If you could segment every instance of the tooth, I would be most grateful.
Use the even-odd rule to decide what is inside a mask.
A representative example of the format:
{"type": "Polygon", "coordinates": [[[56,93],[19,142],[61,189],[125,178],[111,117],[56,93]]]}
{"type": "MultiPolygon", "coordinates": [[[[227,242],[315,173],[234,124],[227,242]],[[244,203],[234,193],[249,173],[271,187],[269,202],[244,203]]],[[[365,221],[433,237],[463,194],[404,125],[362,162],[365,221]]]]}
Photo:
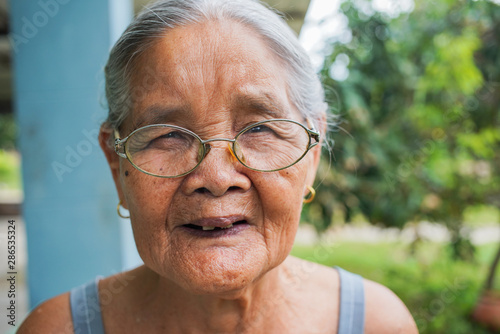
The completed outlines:
{"type": "Polygon", "coordinates": [[[205,231],[209,230],[213,230],[216,228],[212,226],[202,226],[202,229],[205,231]]]}
{"type": "Polygon", "coordinates": [[[231,224],[225,227],[221,227],[221,229],[227,229],[233,227],[233,224],[231,224]]]}

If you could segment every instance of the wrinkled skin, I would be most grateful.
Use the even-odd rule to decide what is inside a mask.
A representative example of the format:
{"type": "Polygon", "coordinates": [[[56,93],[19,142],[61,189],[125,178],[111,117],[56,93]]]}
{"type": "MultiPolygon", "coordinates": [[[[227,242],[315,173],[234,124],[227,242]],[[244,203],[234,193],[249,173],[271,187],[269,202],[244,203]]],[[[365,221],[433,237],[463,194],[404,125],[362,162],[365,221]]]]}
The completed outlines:
{"type": "MultiPolygon", "coordinates": [[[[132,167],[126,159],[114,159],[113,172],[120,198],[129,210],[137,247],[146,266],[161,276],[193,292],[214,294],[239,293],[286,259],[293,243],[299,220],[303,196],[307,193],[306,184],[312,184],[319,157],[319,149],[315,148],[299,163],[282,171],[267,173],[251,171],[232,158],[225,141],[212,142],[212,150],[197,169],[187,176],[171,179],[161,179],[144,174],[132,167]],[[237,216],[246,220],[250,226],[239,233],[226,238],[210,239],[196,238],[178,227],[201,219],[237,216]]],[[[135,102],[132,113],[122,126],[121,133],[126,134],[141,126],[159,122],[177,125],[190,129],[204,139],[217,138],[232,138],[245,126],[264,119],[287,118],[305,122],[291,103],[286,88],[286,73],[277,58],[257,35],[242,25],[230,22],[211,22],[174,29],[141,56],[132,80],[133,85],[140,85],[150,73],[155,73],[153,88],[135,102]]]]}

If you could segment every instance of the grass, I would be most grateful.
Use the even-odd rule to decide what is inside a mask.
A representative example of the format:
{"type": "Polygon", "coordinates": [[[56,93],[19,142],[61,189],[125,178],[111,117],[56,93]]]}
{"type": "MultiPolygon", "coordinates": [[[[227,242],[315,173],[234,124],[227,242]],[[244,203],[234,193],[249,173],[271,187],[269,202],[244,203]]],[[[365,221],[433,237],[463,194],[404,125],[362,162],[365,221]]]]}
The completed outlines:
{"type": "Polygon", "coordinates": [[[336,265],[348,270],[385,285],[395,292],[405,303],[416,320],[420,333],[475,334],[489,333],[485,329],[469,320],[469,316],[473,309],[486,277],[488,267],[497,249],[498,244],[491,244],[478,247],[474,264],[451,260],[447,245],[431,243],[423,243],[412,253],[408,245],[394,243],[368,244],[354,243],[350,242],[331,245],[302,246],[297,244],[292,251],[292,255],[329,266],[336,265]]]}
{"type": "Polygon", "coordinates": [[[500,223],[500,209],[492,206],[484,205],[478,205],[472,206],[466,208],[463,213],[464,219],[464,225],[472,227],[478,227],[487,225],[496,224],[500,223]]]}
{"type": "Polygon", "coordinates": [[[20,157],[19,153],[15,151],[7,150],[0,149],[0,189],[16,190],[20,190],[22,186],[21,183],[21,176],[20,157]]]}

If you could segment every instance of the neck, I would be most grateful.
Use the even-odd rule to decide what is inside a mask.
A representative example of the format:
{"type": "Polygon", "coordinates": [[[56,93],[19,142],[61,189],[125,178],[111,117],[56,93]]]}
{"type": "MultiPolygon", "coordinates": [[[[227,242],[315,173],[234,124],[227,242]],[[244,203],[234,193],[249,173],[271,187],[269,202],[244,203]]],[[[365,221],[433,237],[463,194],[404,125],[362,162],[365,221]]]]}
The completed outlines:
{"type": "Polygon", "coordinates": [[[177,285],[173,282],[160,276],[146,267],[139,268],[138,283],[140,293],[134,299],[140,301],[136,305],[151,319],[160,319],[163,323],[157,325],[169,328],[178,328],[180,332],[193,332],[193,328],[198,328],[202,332],[232,333],[250,331],[255,332],[263,326],[270,326],[264,323],[273,317],[269,315],[276,311],[285,298],[285,291],[283,282],[287,275],[286,262],[270,271],[243,289],[236,291],[227,292],[217,295],[205,295],[193,294],[177,285]]]}

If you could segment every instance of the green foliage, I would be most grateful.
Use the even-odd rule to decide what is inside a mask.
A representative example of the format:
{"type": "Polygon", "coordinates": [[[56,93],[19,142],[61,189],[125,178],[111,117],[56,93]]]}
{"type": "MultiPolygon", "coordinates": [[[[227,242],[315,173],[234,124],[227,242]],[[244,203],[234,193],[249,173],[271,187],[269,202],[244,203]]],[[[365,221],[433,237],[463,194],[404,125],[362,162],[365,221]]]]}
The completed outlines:
{"type": "Polygon", "coordinates": [[[484,328],[470,321],[469,317],[474,307],[488,269],[488,264],[495,252],[498,245],[486,245],[479,248],[477,254],[477,262],[472,264],[454,260],[450,258],[451,253],[446,245],[427,243],[421,244],[413,256],[410,251],[407,245],[388,243],[376,244],[342,243],[342,244],[307,246],[295,246],[292,252],[293,255],[329,266],[337,265],[343,268],[385,285],[395,292],[405,303],[416,321],[421,334],[467,334],[472,333],[476,334],[489,333],[484,328]]]}
{"type": "Polygon", "coordinates": [[[475,206],[471,206],[467,208],[464,212],[464,223],[468,226],[475,226],[490,225],[493,223],[500,223],[500,210],[496,207],[485,205],[477,205],[475,206]]]}
{"type": "Polygon", "coordinates": [[[20,169],[21,171],[20,162],[20,157],[18,153],[13,151],[5,151],[0,148],[0,189],[5,189],[16,190],[21,189],[21,180],[20,169]]]}
{"type": "Polygon", "coordinates": [[[16,126],[14,116],[13,114],[0,114],[0,149],[11,150],[15,149],[16,145],[16,126]]]}
{"type": "Polygon", "coordinates": [[[444,223],[451,231],[458,256],[470,257],[471,248],[461,232],[464,211],[467,207],[481,204],[500,207],[500,169],[494,167],[500,165],[500,69],[500,6],[487,1],[462,1],[449,1],[417,2],[412,12],[393,19],[380,12],[369,16],[356,7],[360,2],[343,2],[341,12],[347,17],[353,38],[347,43],[336,42],[321,71],[329,101],[335,105],[340,105],[342,122],[337,132],[333,134],[335,145],[332,151],[333,159],[331,165],[323,162],[318,174],[321,185],[318,190],[316,204],[304,212],[304,220],[314,223],[319,232],[329,227],[334,216],[348,222],[355,216],[361,214],[373,223],[401,227],[410,222],[424,219],[444,223]],[[336,82],[334,70],[340,64],[347,64],[349,75],[346,80],[336,82]]]}

